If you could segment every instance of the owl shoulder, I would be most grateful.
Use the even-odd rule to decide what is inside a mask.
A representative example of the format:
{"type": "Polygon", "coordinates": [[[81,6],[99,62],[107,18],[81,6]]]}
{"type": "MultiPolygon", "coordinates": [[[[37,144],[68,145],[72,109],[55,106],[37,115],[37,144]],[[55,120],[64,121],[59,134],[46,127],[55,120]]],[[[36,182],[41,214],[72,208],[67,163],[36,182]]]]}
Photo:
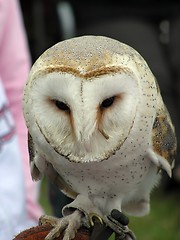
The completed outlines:
{"type": "Polygon", "coordinates": [[[51,182],[55,184],[61,191],[69,197],[71,198],[75,198],[78,194],[71,188],[63,178],[60,173],[56,171],[51,162],[48,161],[43,157],[41,155],[36,148],[36,147],[30,134],[28,132],[28,145],[30,160],[30,164],[32,179],[36,181],[41,179],[42,175],[44,175],[49,178],[51,182]]]}

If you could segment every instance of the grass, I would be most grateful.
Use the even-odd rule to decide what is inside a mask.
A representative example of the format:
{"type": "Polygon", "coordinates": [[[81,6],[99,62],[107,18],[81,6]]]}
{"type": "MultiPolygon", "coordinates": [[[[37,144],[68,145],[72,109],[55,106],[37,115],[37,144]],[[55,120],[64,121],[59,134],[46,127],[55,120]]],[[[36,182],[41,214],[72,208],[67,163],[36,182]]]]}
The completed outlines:
{"type": "MultiPolygon", "coordinates": [[[[151,210],[150,214],[142,218],[130,217],[130,224],[129,226],[133,231],[136,234],[137,240],[180,240],[180,191],[172,193],[167,193],[162,192],[161,188],[158,188],[152,193],[151,198],[151,210]]],[[[50,205],[48,201],[47,194],[46,180],[43,180],[41,190],[40,202],[42,206],[47,214],[52,214],[50,205]]],[[[115,239],[111,237],[111,240],[115,239]]]]}
{"type": "Polygon", "coordinates": [[[52,210],[50,204],[48,200],[48,193],[47,184],[47,180],[48,179],[44,178],[41,184],[40,200],[40,203],[46,214],[51,215],[52,215],[52,210]]]}
{"type": "Polygon", "coordinates": [[[150,214],[142,218],[137,218],[131,217],[130,220],[130,226],[132,230],[136,233],[137,239],[141,240],[180,240],[180,208],[179,204],[180,200],[180,193],[175,193],[170,195],[160,192],[158,193],[156,189],[156,193],[152,194],[151,203],[151,210],[150,214]]]}

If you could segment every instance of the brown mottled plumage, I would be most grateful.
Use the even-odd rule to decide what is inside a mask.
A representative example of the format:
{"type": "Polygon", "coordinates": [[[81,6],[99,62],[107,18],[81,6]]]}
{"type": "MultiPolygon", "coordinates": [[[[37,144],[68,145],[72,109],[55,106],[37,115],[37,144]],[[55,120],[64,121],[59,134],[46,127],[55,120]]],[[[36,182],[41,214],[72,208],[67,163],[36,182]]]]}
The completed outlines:
{"type": "Polygon", "coordinates": [[[175,134],[174,127],[173,127],[168,113],[166,109],[163,113],[156,116],[153,126],[153,147],[155,152],[163,157],[168,161],[170,165],[172,165],[176,155],[176,147],[177,147],[175,134]]]}

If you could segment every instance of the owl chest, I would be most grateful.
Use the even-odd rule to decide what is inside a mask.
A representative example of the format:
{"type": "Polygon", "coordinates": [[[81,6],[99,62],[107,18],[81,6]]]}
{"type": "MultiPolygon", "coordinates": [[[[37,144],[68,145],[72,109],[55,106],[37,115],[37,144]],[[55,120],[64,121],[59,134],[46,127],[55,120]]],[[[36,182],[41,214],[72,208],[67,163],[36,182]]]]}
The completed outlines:
{"type": "Polygon", "coordinates": [[[63,161],[59,169],[59,165],[54,168],[58,168],[57,170],[67,183],[72,189],[79,193],[85,193],[88,195],[92,194],[101,195],[114,194],[114,192],[120,192],[125,193],[130,191],[140,184],[145,178],[147,174],[150,170],[150,164],[149,160],[145,157],[145,153],[132,152],[131,154],[127,152],[123,151],[123,152],[119,151],[115,156],[111,157],[107,160],[99,162],[83,163],[76,163],[67,161],[63,161]]]}

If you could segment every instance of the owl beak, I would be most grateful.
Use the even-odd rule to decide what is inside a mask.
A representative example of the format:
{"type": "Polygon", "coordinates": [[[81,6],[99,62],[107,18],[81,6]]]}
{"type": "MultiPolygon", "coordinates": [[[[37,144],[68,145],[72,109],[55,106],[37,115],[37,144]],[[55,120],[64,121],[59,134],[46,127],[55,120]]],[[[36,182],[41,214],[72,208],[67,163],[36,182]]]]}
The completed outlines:
{"type": "Polygon", "coordinates": [[[85,141],[83,144],[86,151],[86,152],[90,153],[88,152],[91,152],[91,145],[90,141],[85,141]]]}
{"type": "Polygon", "coordinates": [[[86,134],[86,136],[85,138],[84,134],[85,136],[84,131],[80,132],[82,131],[78,132],[77,136],[78,136],[77,138],[80,143],[82,147],[83,149],[84,147],[84,151],[88,153],[92,151],[92,147],[91,138],[92,136],[90,134],[86,134]]]}
{"type": "Polygon", "coordinates": [[[92,149],[91,142],[89,139],[83,139],[81,134],[81,141],[80,141],[86,152],[89,152],[87,153],[91,152],[92,149]]]}

